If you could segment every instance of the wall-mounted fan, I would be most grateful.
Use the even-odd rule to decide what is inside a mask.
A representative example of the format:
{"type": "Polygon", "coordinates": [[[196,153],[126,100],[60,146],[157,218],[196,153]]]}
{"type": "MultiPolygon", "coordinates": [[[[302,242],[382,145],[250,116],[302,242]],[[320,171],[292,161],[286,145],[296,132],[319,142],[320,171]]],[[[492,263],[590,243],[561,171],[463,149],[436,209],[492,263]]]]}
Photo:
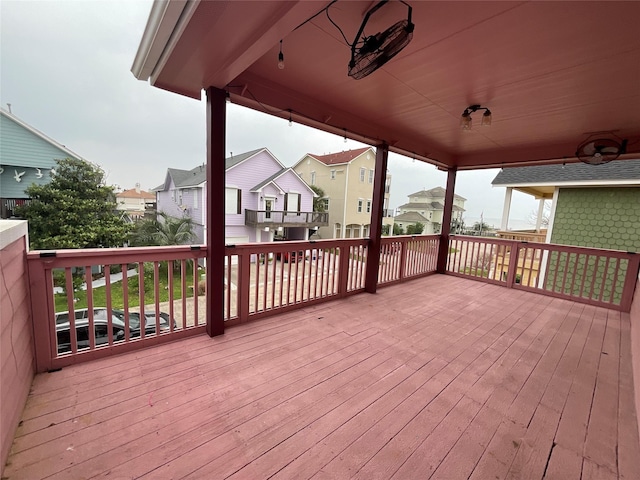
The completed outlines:
{"type": "Polygon", "coordinates": [[[396,55],[412,40],[414,25],[411,21],[412,10],[411,6],[401,0],[399,1],[408,7],[408,14],[407,19],[399,21],[385,30],[374,35],[361,37],[368,21],[374,13],[389,1],[383,0],[368,11],[351,46],[351,59],[349,63],[348,75],[355,79],[361,79],[372,73],[385,64],[396,55]]]}
{"type": "Polygon", "coordinates": [[[577,147],[576,155],[579,160],[587,164],[594,165],[604,164],[614,160],[626,152],[626,148],[627,140],[623,140],[619,141],[611,138],[599,138],[595,139],[589,139],[577,147]]]}

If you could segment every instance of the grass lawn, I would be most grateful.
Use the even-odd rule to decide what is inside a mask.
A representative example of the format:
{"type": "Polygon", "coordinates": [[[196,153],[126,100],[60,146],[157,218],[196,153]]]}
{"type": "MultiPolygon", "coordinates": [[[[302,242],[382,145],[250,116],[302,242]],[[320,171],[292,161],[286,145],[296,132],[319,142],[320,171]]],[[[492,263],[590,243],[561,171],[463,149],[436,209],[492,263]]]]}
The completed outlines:
{"type": "MultiPolygon", "coordinates": [[[[123,285],[121,281],[111,284],[111,292],[112,308],[117,309],[124,309],[123,285]]],[[[129,308],[139,306],[139,299],[138,276],[128,278],[128,300],[129,308]]],[[[106,307],[106,287],[97,287],[92,290],[93,294],[93,303],[94,307],[106,307]]],[[[166,272],[164,275],[160,274],[159,289],[159,302],[164,302],[169,301],[169,292],[166,272]]],[[[144,284],[145,290],[145,304],[155,304],[154,287],[153,280],[145,278],[144,284]]],[[[55,312],[68,311],[67,296],[64,292],[60,294],[55,294],[55,312]]],[[[75,309],[87,308],[87,292],[79,289],[75,294],[76,301],[74,305],[75,309]]],[[[174,299],[182,299],[182,293],[181,274],[175,271],[173,285],[174,299]]],[[[186,293],[186,297],[193,297],[193,274],[188,272],[186,276],[186,282],[187,286],[186,293]]]]}

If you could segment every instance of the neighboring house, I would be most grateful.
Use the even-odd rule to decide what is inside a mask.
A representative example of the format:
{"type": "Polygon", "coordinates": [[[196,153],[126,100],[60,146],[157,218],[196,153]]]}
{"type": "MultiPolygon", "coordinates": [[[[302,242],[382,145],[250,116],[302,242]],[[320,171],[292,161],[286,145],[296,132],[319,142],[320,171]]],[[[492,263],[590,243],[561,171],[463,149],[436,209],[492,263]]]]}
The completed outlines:
{"type": "MultiPolygon", "coordinates": [[[[429,190],[424,190],[408,195],[409,202],[397,208],[397,215],[393,222],[404,228],[408,225],[419,222],[425,224],[424,234],[430,234],[439,233],[441,229],[445,199],[445,189],[441,187],[436,187],[429,190]]],[[[466,199],[460,195],[454,194],[452,220],[462,220],[466,199]]]]}
{"type": "Polygon", "coordinates": [[[116,194],[117,209],[125,212],[130,220],[135,221],[139,220],[144,216],[146,211],[155,210],[156,204],[156,198],[155,194],[141,190],[139,183],[136,183],[134,189],[130,189],[116,194]]]}
{"type": "MultiPolygon", "coordinates": [[[[310,231],[326,224],[327,215],[313,212],[314,191],[290,168],[286,168],[266,147],[226,158],[225,219],[225,244],[256,242],[269,242],[275,239],[296,240],[308,240],[310,231]]],[[[164,185],[156,188],[158,211],[179,217],[186,215],[195,220],[197,240],[203,244],[206,236],[206,167],[198,166],[191,170],[168,169],[164,185]]]]}
{"type": "Polygon", "coordinates": [[[57,160],[68,158],[83,159],[81,157],[4,109],[0,109],[0,218],[10,218],[15,215],[14,210],[16,206],[24,204],[29,199],[24,190],[32,184],[44,185],[50,182],[57,160]]]}
{"type": "Polygon", "coordinates": [[[505,168],[492,181],[493,186],[506,187],[505,203],[502,230],[507,230],[512,191],[517,190],[533,196],[542,202],[537,216],[539,223],[543,215],[542,201],[551,199],[551,207],[546,236],[546,242],[552,243],[640,252],[640,160],[619,160],[601,165],[589,165],[581,163],[558,165],[505,168]]]}
{"type": "MultiPolygon", "coordinates": [[[[323,190],[325,195],[323,199],[328,216],[328,226],[319,228],[318,238],[347,238],[368,237],[370,232],[375,162],[376,151],[370,147],[363,148],[325,155],[307,154],[292,167],[309,185],[317,186],[323,190]]],[[[393,221],[389,208],[389,200],[391,176],[386,174],[383,219],[383,225],[392,225],[393,221]]]]}

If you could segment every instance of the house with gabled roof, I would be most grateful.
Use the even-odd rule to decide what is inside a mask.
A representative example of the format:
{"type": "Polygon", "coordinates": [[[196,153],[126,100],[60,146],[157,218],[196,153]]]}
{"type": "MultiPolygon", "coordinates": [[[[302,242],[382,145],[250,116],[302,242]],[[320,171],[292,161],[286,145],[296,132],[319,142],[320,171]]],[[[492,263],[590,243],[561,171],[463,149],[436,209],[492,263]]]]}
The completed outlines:
{"type": "MultiPolygon", "coordinates": [[[[226,179],[225,192],[225,244],[259,242],[269,242],[276,239],[289,240],[308,240],[310,232],[326,224],[327,215],[313,211],[314,192],[291,168],[285,167],[266,147],[237,155],[232,155],[225,160],[226,179]]],[[[206,170],[202,165],[189,170],[168,168],[164,184],[155,189],[158,211],[175,217],[188,216],[195,222],[198,242],[204,243],[206,227],[206,170]]]]}
{"type": "Polygon", "coordinates": [[[136,221],[144,217],[146,212],[154,211],[156,206],[156,195],[141,189],[140,183],[136,183],[134,188],[125,190],[116,194],[117,209],[126,213],[127,218],[131,221],[136,221]]]}
{"type": "Polygon", "coordinates": [[[550,201],[551,205],[547,221],[548,225],[544,241],[550,243],[640,252],[640,159],[634,160],[620,160],[600,165],[590,165],[582,163],[571,163],[564,165],[552,165],[505,168],[492,181],[493,187],[505,187],[505,199],[501,231],[507,234],[510,207],[513,189],[533,196],[539,201],[536,230],[540,231],[544,213],[544,201],[550,201]]]}
{"type": "Polygon", "coordinates": [[[54,140],[8,111],[0,108],[0,218],[13,218],[16,206],[24,204],[29,198],[24,190],[32,184],[43,185],[49,183],[55,171],[56,161],[68,158],[83,160],[81,156],[54,140]]]}
{"type": "MultiPolygon", "coordinates": [[[[292,167],[309,185],[320,187],[324,193],[323,201],[325,210],[329,215],[328,219],[329,225],[318,230],[318,238],[347,238],[368,237],[370,230],[376,150],[370,146],[341,152],[321,155],[308,153],[292,167]]],[[[389,205],[391,175],[387,172],[385,183],[383,214],[383,225],[393,225],[393,220],[389,205]]]]}
{"type": "MultiPolygon", "coordinates": [[[[446,190],[441,187],[435,187],[428,190],[424,189],[409,195],[408,194],[409,202],[398,207],[396,216],[394,222],[405,227],[410,224],[421,223],[425,225],[424,234],[429,234],[440,233],[444,209],[445,197],[446,190]]],[[[452,220],[462,220],[466,198],[454,193],[452,216],[452,220]]]]}

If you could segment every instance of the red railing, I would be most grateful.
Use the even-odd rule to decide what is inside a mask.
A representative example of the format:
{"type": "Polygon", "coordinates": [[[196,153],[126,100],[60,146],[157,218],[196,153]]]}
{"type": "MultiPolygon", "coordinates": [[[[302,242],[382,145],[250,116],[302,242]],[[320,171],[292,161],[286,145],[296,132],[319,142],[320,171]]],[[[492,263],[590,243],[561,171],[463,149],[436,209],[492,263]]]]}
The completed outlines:
{"type": "Polygon", "coordinates": [[[226,270],[225,284],[232,287],[225,290],[225,320],[231,325],[260,317],[337,297],[360,292],[364,289],[368,240],[363,239],[323,240],[309,242],[279,242],[243,244],[226,247],[227,264],[232,266],[226,270]]]}
{"type": "Polygon", "coordinates": [[[543,294],[623,311],[629,311],[639,271],[640,255],[628,252],[542,243],[531,243],[489,238],[453,236],[450,241],[447,273],[543,294]]]}
{"type": "Polygon", "coordinates": [[[425,236],[404,236],[382,237],[381,242],[381,250],[378,274],[378,284],[382,286],[401,282],[405,280],[435,273],[437,265],[437,253],[440,240],[440,235],[427,235],[425,236]]]}
{"type": "MultiPolygon", "coordinates": [[[[204,272],[205,246],[178,246],[117,249],[64,250],[52,252],[32,252],[27,255],[29,269],[38,371],[50,370],[76,363],[205,332],[206,325],[206,306],[204,272]]],[[[357,293],[363,290],[366,270],[368,239],[326,240],[314,242],[280,242],[226,246],[225,254],[224,320],[232,324],[336,297],[357,293]]]]}
{"type": "Polygon", "coordinates": [[[149,247],[118,249],[63,250],[52,252],[31,252],[27,254],[38,371],[55,369],[68,365],[204,332],[206,323],[202,306],[205,298],[202,289],[198,289],[200,270],[198,264],[207,254],[204,246],[182,246],[178,247],[149,247]]]}

